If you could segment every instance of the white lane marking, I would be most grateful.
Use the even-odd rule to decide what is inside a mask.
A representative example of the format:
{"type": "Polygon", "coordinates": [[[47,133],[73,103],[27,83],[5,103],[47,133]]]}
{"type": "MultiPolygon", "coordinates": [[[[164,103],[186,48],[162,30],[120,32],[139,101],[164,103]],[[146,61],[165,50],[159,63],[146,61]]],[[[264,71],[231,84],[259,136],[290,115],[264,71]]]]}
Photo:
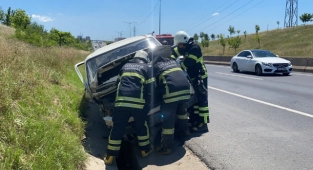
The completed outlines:
{"type": "Polygon", "coordinates": [[[263,79],[249,76],[238,75],[232,74],[223,73],[219,72],[214,72],[218,74],[233,76],[238,77],[240,77],[247,78],[259,80],[263,80],[263,79]]]}
{"type": "Polygon", "coordinates": [[[306,116],[312,118],[313,118],[313,115],[303,112],[299,111],[284,107],[270,103],[259,100],[245,96],[230,92],[216,88],[209,86],[208,87],[208,88],[218,91],[232,95],[243,98],[254,101],[260,103],[274,107],[284,110],[285,110],[301,115],[306,116]]]}
{"type": "Polygon", "coordinates": [[[309,76],[313,76],[313,74],[308,74],[310,73],[305,74],[295,73],[293,72],[290,74],[294,75],[298,75],[309,76]]]}

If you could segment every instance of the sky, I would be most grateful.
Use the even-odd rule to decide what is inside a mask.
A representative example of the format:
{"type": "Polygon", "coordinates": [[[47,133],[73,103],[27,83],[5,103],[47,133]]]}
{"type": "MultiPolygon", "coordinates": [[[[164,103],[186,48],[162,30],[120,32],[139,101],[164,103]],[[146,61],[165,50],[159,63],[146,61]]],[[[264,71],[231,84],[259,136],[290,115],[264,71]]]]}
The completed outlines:
{"type": "MultiPolygon", "coordinates": [[[[182,30],[187,32],[191,37],[196,33],[204,32],[209,35],[214,34],[220,34],[229,35],[228,28],[232,26],[242,34],[245,30],[248,34],[255,32],[255,25],[260,25],[260,32],[284,27],[286,0],[0,0],[0,6],[5,12],[8,8],[25,10],[28,15],[32,17],[32,21],[42,25],[48,32],[51,28],[55,28],[61,31],[69,32],[74,36],[82,35],[83,37],[90,36],[92,40],[112,40],[117,37],[127,37],[148,34],[154,31],[155,34],[166,33],[174,35],[177,32],[182,30]],[[276,22],[279,21],[279,26],[276,22]]],[[[304,13],[313,13],[313,0],[298,0],[298,25],[303,24],[299,18],[304,13]]]]}

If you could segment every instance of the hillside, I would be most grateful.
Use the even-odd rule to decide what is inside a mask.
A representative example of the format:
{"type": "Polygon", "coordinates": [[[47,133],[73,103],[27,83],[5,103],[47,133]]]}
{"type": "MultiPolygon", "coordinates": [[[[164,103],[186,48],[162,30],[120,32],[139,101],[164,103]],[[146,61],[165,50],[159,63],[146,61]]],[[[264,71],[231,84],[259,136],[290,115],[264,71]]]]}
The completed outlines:
{"type": "Polygon", "coordinates": [[[53,47],[47,48],[42,48],[33,46],[20,41],[13,37],[14,29],[0,24],[0,113],[0,169],[23,169],[27,170],[56,169],[81,169],[84,165],[86,158],[86,154],[81,145],[81,139],[84,133],[84,123],[79,116],[84,109],[81,103],[84,89],[74,70],[74,64],[82,60],[87,56],[89,52],[68,48],[53,47]]]}
{"type": "MultiPolygon", "coordinates": [[[[276,54],[280,56],[306,57],[313,57],[313,25],[306,25],[304,26],[300,26],[292,28],[280,29],[259,32],[260,39],[261,43],[260,44],[260,48],[270,50],[276,54]]],[[[234,49],[229,49],[228,43],[226,46],[224,55],[232,56],[239,52],[240,50],[249,49],[255,49],[259,46],[257,41],[255,38],[255,33],[251,34],[247,34],[246,39],[243,34],[244,30],[241,30],[240,35],[242,42],[239,49],[236,50],[236,53],[234,49]]],[[[203,48],[204,55],[222,55],[222,45],[218,44],[218,40],[209,41],[211,42],[208,48],[203,48]]],[[[236,34],[232,36],[238,36],[236,34]]]]}

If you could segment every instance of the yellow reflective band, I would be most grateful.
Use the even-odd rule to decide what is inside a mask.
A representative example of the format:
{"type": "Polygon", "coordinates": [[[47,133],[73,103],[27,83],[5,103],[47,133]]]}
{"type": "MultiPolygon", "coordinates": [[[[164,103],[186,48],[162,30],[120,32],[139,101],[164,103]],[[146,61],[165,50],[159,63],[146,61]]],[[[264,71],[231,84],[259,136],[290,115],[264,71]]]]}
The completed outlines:
{"type": "Polygon", "coordinates": [[[199,106],[198,105],[194,105],[193,108],[195,109],[199,109],[199,106]]]}
{"type": "Polygon", "coordinates": [[[175,46],[174,51],[176,54],[178,58],[181,54],[180,54],[177,47],[176,48],[175,46]]]}
{"type": "Polygon", "coordinates": [[[206,111],[210,108],[206,107],[199,107],[199,110],[202,111],[206,111]]]}
{"type": "Polygon", "coordinates": [[[171,93],[163,95],[163,98],[166,98],[180,95],[185,94],[190,94],[190,89],[188,90],[183,90],[171,93]]]}
{"type": "Polygon", "coordinates": [[[177,118],[183,120],[188,119],[188,118],[187,114],[182,115],[178,115],[177,113],[177,118]]]}
{"type": "Polygon", "coordinates": [[[162,134],[166,134],[169,135],[174,134],[174,128],[170,129],[162,129],[162,134]]]}
{"type": "Polygon", "coordinates": [[[138,77],[141,81],[142,85],[145,81],[145,78],[141,75],[137,73],[130,72],[126,72],[122,74],[122,78],[124,76],[129,76],[138,77]]]}
{"type": "Polygon", "coordinates": [[[199,61],[197,56],[190,54],[189,53],[188,58],[194,59],[198,64],[199,61]]]}
{"type": "Polygon", "coordinates": [[[171,55],[171,59],[172,58],[176,60],[176,57],[173,55],[171,55]]]}
{"type": "Polygon", "coordinates": [[[151,83],[155,81],[155,78],[151,78],[147,80],[146,79],[146,84],[147,84],[151,83]]]}
{"type": "Polygon", "coordinates": [[[199,115],[199,116],[204,117],[205,116],[209,116],[209,113],[202,113],[200,114],[199,115]]]}
{"type": "Polygon", "coordinates": [[[208,123],[207,116],[204,116],[204,122],[205,124],[208,123]]]}
{"type": "Polygon", "coordinates": [[[181,68],[177,68],[179,67],[175,68],[172,68],[168,70],[163,72],[161,75],[163,76],[169,73],[176,71],[182,71],[181,68]]]}
{"type": "Polygon", "coordinates": [[[137,136],[137,139],[140,140],[145,140],[149,139],[149,135],[145,136],[137,136]]]}
{"type": "Polygon", "coordinates": [[[202,75],[201,78],[204,79],[208,77],[208,74],[206,72],[205,75],[202,75]]]}
{"type": "Polygon", "coordinates": [[[145,100],[144,99],[140,99],[136,98],[123,96],[120,96],[116,98],[116,101],[120,100],[127,101],[131,101],[141,103],[145,103],[145,100]]]}
{"type": "Polygon", "coordinates": [[[123,140],[110,140],[109,138],[109,144],[111,144],[120,145],[122,141],[123,140]]]}
{"type": "Polygon", "coordinates": [[[146,128],[147,132],[147,136],[149,137],[150,136],[149,132],[149,128],[146,120],[145,123],[146,124],[144,124],[146,128]]]}
{"type": "Polygon", "coordinates": [[[120,150],[120,146],[114,146],[108,145],[107,149],[116,151],[120,150]]]}
{"type": "Polygon", "coordinates": [[[137,104],[123,103],[115,103],[115,107],[128,107],[142,109],[144,105],[137,104]]]}
{"type": "Polygon", "coordinates": [[[145,146],[150,144],[149,139],[148,141],[142,142],[138,142],[138,145],[141,146],[145,146]]]}
{"type": "Polygon", "coordinates": [[[181,62],[181,67],[185,70],[187,70],[187,68],[184,63],[185,62],[181,62]]]}
{"type": "Polygon", "coordinates": [[[199,114],[199,111],[194,111],[194,114],[199,114]]]}
{"type": "Polygon", "coordinates": [[[188,100],[190,97],[190,95],[184,95],[186,96],[174,97],[176,98],[165,99],[164,101],[165,103],[169,103],[183,100],[188,100]]]}

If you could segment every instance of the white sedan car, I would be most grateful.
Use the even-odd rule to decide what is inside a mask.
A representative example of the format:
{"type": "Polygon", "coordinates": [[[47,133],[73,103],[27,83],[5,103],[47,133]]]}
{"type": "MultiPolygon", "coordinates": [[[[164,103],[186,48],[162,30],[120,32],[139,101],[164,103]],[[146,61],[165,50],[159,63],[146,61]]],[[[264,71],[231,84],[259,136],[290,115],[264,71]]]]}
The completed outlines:
{"type": "Polygon", "coordinates": [[[245,71],[251,72],[255,72],[256,75],[269,74],[281,73],[286,76],[290,74],[292,71],[292,66],[291,62],[285,59],[279,57],[267,50],[264,50],[257,49],[253,50],[244,50],[240,52],[235,56],[231,59],[230,65],[234,72],[245,71]]]}

